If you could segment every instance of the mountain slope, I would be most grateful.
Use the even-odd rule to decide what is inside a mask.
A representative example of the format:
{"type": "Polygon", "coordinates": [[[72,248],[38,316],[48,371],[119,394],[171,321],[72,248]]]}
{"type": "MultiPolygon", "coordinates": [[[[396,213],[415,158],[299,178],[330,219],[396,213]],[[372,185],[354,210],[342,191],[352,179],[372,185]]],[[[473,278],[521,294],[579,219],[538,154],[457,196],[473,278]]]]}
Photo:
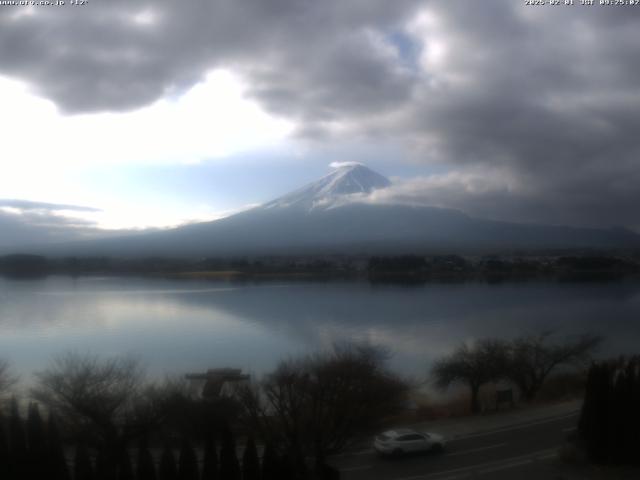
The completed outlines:
{"type": "MultiPolygon", "coordinates": [[[[456,210],[422,206],[368,204],[351,201],[378,188],[390,186],[389,180],[361,165],[352,165],[335,170],[328,175],[300,189],[261,206],[217,221],[189,225],[166,231],[145,233],[134,236],[84,242],[58,247],[55,251],[58,255],[163,256],[217,256],[270,254],[377,253],[464,252],[517,249],[583,248],[640,248],[640,236],[626,229],[592,229],[557,226],[523,224],[476,219],[456,210]]],[[[39,252],[52,253],[48,247],[39,252]]]]}

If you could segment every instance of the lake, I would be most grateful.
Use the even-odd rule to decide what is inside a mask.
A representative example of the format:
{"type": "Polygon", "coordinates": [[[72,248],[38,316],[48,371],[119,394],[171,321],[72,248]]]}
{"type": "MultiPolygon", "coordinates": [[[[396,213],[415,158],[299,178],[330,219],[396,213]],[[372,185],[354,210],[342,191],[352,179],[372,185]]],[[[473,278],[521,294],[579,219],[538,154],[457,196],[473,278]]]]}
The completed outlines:
{"type": "Polygon", "coordinates": [[[554,328],[560,336],[589,332],[600,333],[606,336],[601,355],[640,352],[640,283],[634,281],[605,283],[516,282],[498,283],[432,283],[418,286],[374,285],[364,282],[236,283],[138,278],[53,276],[35,280],[0,279],[0,357],[8,359],[25,382],[32,372],[45,367],[54,355],[71,350],[106,355],[132,354],[139,358],[152,375],[179,374],[226,366],[238,367],[255,374],[270,371],[281,359],[329,347],[333,342],[353,339],[386,346],[394,353],[389,364],[399,372],[419,379],[424,377],[433,359],[447,353],[462,341],[489,336],[507,337],[554,328]]]}

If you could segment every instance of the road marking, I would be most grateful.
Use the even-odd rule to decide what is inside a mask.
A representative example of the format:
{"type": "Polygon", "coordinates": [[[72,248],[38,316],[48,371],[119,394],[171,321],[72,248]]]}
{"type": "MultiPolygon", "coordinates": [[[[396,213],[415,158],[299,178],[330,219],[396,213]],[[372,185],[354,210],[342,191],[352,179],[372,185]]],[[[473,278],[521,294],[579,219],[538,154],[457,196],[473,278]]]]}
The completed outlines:
{"type": "Polygon", "coordinates": [[[468,454],[486,450],[490,449],[497,448],[507,445],[507,443],[498,443],[500,444],[496,444],[488,446],[471,449],[462,451],[449,453],[445,454],[445,456],[456,456],[468,454]]]}
{"type": "Polygon", "coordinates": [[[558,455],[557,449],[553,451],[546,454],[535,457],[535,460],[546,460],[554,458],[556,458],[558,455]]]}
{"type": "Polygon", "coordinates": [[[453,474],[455,479],[455,474],[471,473],[485,469],[505,469],[510,468],[531,462],[537,458],[549,458],[553,456],[558,447],[547,449],[520,456],[513,457],[506,459],[478,464],[470,466],[436,472],[432,472],[425,474],[406,477],[397,477],[392,480],[420,480],[441,477],[444,475],[453,474]]]}
{"type": "Polygon", "coordinates": [[[506,432],[530,427],[555,422],[576,416],[580,413],[578,412],[573,412],[573,413],[565,415],[559,417],[555,417],[543,420],[531,422],[524,424],[515,425],[510,427],[505,427],[490,431],[473,434],[458,436],[450,440],[450,442],[483,436],[506,432]]]}
{"type": "Polygon", "coordinates": [[[490,473],[517,467],[520,466],[525,465],[532,462],[532,459],[527,459],[525,460],[521,460],[498,465],[494,467],[481,469],[476,471],[477,473],[482,474],[490,473]]]}

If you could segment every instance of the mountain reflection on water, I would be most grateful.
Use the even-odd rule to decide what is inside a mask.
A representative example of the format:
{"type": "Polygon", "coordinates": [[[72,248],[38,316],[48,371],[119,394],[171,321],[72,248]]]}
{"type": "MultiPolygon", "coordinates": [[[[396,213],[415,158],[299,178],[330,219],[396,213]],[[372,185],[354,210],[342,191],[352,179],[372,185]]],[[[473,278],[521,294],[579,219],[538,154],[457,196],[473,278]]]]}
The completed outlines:
{"type": "Polygon", "coordinates": [[[488,336],[510,336],[552,329],[563,335],[591,332],[606,335],[601,354],[635,353],[640,339],[640,282],[583,283],[527,282],[494,284],[480,283],[436,283],[410,287],[395,285],[371,285],[365,282],[333,282],[238,284],[219,282],[129,278],[88,278],[49,277],[31,281],[0,279],[0,356],[8,359],[23,377],[45,366],[55,353],[71,350],[106,355],[131,354],[141,359],[152,375],[175,374],[221,366],[235,366],[257,374],[268,371],[281,359],[327,347],[336,341],[357,340],[385,346],[393,352],[391,366],[400,372],[418,378],[424,377],[433,359],[447,352],[462,341],[488,336]]]}

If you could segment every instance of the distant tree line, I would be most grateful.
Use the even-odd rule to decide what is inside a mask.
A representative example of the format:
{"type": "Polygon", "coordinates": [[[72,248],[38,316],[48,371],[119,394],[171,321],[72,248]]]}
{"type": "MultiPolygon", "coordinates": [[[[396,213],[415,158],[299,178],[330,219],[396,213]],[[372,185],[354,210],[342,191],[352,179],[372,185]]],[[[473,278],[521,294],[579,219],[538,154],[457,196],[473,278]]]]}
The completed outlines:
{"type": "Polygon", "coordinates": [[[471,344],[462,344],[452,353],[436,361],[430,371],[436,386],[444,390],[453,384],[461,384],[469,387],[470,397],[470,409],[472,413],[479,413],[481,409],[479,393],[482,386],[488,383],[504,380],[509,381],[517,387],[522,399],[529,402],[535,399],[550,374],[559,367],[576,366],[584,366],[589,362],[591,355],[601,342],[601,336],[587,334],[554,342],[552,332],[545,332],[535,335],[522,336],[509,341],[490,338],[479,340],[471,344]]]}
{"type": "Polygon", "coordinates": [[[423,272],[427,267],[427,262],[424,257],[413,255],[403,255],[405,256],[383,257],[371,257],[368,264],[368,269],[370,273],[385,272],[423,272]]]}
{"type": "Polygon", "coordinates": [[[578,425],[578,434],[584,445],[588,459],[596,464],[615,464],[640,465],[640,356],[594,363],[589,370],[584,401],[578,425]]]}
{"type": "Polygon", "coordinates": [[[318,274],[339,273],[355,270],[354,259],[345,256],[327,257],[319,256],[297,257],[271,257],[187,258],[153,257],[118,258],[101,256],[50,258],[38,255],[22,254],[0,256],[0,273],[12,276],[38,276],[50,274],[88,275],[93,274],[126,274],[135,273],[169,275],[190,272],[224,272],[231,271],[248,274],[283,273],[314,273],[318,274]]]}
{"type": "Polygon", "coordinates": [[[45,257],[36,255],[17,254],[0,257],[0,272],[8,275],[21,276],[28,276],[41,275],[51,272],[49,260],[45,257]]]}
{"type": "Polygon", "coordinates": [[[17,254],[0,257],[0,274],[25,277],[52,274],[86,275],[95,274],[128,274],[173,275],[198,272],[236,272],[249,277],[263,278],[276,274],[300,274],[324,276],[354,276],[365,275],[372,281],[403,281],[409,279],[425,281],[432,278],[449,277],[498,278],[509,277],[554,276],[574,278],[613,277],[640,273],[640,260],[637,255],[628,255],[586,253],[578,255],[488,255],[477,257],[465,257],[458,255],[391,255],[364,257],[360,255],[317,255],[214,257],[200,258],[141,257],[135,258],[95,257],[75,257],[49,258],[38,255],[17,254]]]}

